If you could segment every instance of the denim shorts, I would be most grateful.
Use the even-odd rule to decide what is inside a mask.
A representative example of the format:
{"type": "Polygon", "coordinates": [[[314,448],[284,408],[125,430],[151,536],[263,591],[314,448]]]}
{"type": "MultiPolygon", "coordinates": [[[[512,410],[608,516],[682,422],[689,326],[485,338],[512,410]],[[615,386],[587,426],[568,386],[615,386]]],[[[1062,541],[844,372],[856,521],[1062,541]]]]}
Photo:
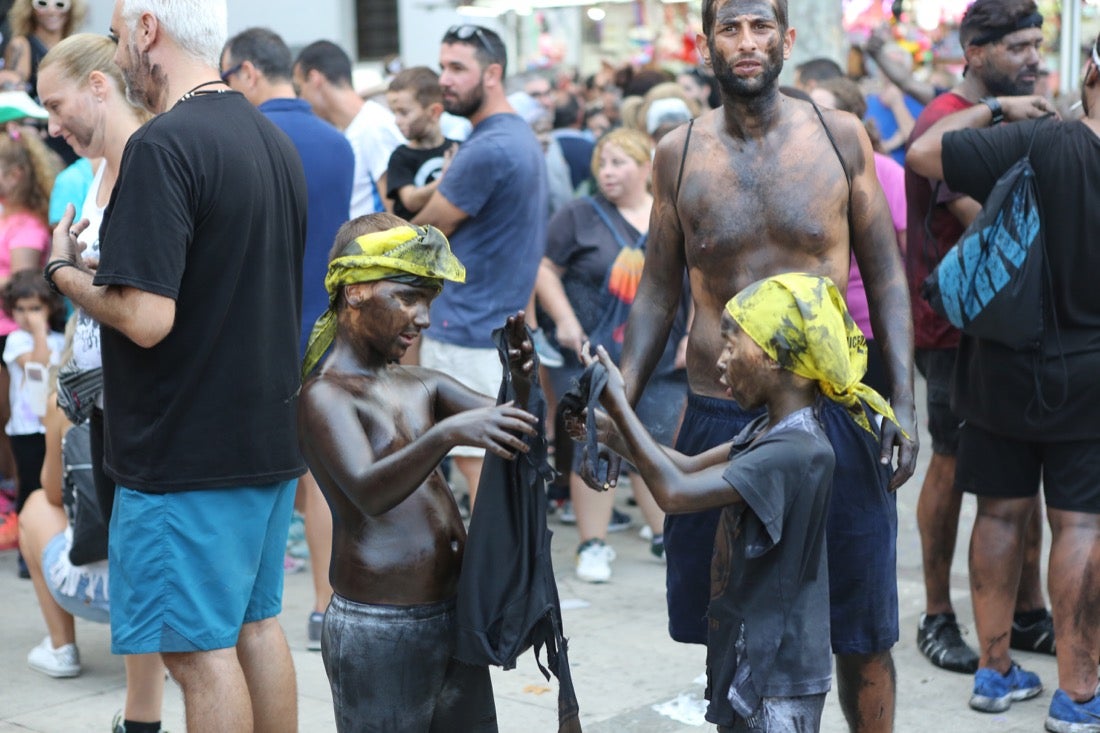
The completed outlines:
{"type": "Polygon", "coordinates": [[[113,654],[207,651],[235,647],[241,625],[277,616],[281,609],[284,573],[283,562],[297,479],[268,485],[154,494],[117,487],[109,532],[112,647],[113,654]]]}
{"type": "Polygon", "coordinates": [[[488,667],[465,664],[453,658],[457,633],[454,600],[414,606],[393,606],[356,603],[334,594],[325,615],[322,633],[322,657],[331,688],[338,733],[406,731],[420,733],[496,733],[497,727],[494,697],[488,667]]]}
{"type": "MultiPolygon", "coordinates": [[[[832,649],[835,654],[869,654],[889,650],[899,637],[896,569],[897,498],[888,489],[890,467],[879,463],[879,439],[856,424],[841,405],[822,399],[820,419],[837,459],[827,529],[832,649]]],[[[706,612],[710,597],[710,568],[719,510],[666,516],[664,538],[667,566],[666,585],[670,635],[676,641],[705,644],[707,640],[706,612]]],[[[733,401],[689,394],[687,409],[675,449],[693,456],[733,439],[761,411],[745,412],[733,401]]]]}
{"type": "Polygon", "coordinates": [[[73,566],[68,558],[72,542],[66,531],[54,536],[47,544],[43,552],[42,563],[43,575],[50,593],[62,609],[74,616],[97,623],[107,624],[110,620],[110,608],[107,565],[106,561],[100,561],[81,566],[73,566]]]}

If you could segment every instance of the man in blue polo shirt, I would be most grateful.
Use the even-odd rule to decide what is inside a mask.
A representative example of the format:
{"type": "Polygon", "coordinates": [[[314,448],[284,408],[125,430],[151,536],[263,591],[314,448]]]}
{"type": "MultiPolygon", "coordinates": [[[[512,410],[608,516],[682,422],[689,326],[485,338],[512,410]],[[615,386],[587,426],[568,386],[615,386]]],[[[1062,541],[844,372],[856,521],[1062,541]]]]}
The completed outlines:
{"type": "MultiPolygon", "coordinates": [[[[542,148],[531,129],[509,104],[504,87],[507,51],[497,33],[475,24],[450,28],[441,41],[440,62],[444,109],[449,113],[469,119],[474,130],[458,150],[440,186],[414,219],[415,224],[433,224],[448,236],[455,255],[467,268],[466,283],[449,285],[433,303],[431,326],[424,336],[420,356],[421,365],[449,373],[474,390],[491,396],[497,392],[502,368],[490,333],[511,314],[527,307],[544,249],[549,206],[546,168],[542,148]]],[[[460,446],[452,452],[456,467],[463,473],[474,499],[484,451],[460,446]]]]}
{"type": "MultiPolygon", "coordinates": [[[[221,58],[222,79],[233,89],[240,92],[289,137],[300,156],[304,167],[308,196],[305,256],[303,266],[303,304],[301,317],[300,354],[304,352],[314,321],[330,306],[324,286],[329,251],[339,227],[349,219],[349,208],[354,176],[354,155],[351,145],[340,131],[315,115],[307,103],[296,98],[292,83],[292,56],[282,37],[267,29],[251,28],[233,37],[226,43],[221,58]]],[[[331,516],[320,490],[308,472],[300,480],[295,504],[303,511],[315,590],[315,605],[308,623],[309,649],[320,650],[321,621],[331,595],[328,574],[331,551],[331,516]]]]}

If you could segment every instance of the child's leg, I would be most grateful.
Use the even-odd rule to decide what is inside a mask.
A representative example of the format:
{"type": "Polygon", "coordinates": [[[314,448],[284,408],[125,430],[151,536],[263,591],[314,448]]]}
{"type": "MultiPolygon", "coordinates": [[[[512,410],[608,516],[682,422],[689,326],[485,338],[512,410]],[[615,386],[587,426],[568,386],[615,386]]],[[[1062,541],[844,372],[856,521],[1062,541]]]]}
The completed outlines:
{"type": "Polygon", "coordinates": [[[50,636],[52,646],[56,649],[75,642],[74,617],[64,610],[55,599],[48,588],[42,563],[43,553],[49,541],[66,529],[67,521],[63,509],[49,503],[43,490],[33,491],[26,501],[19,519],[20,527],[20,547],[28,567],[43,618],[50,636]]]}
{"type": "Polygon", "coordinates": [[[19,486],[16,508],[17,513],[22,511],[24,504],[31,493],[41,487],[40,475],[45,456],[45,435],[36,433],[27,435],[10,435],[12,449],[15,457],[16,467],[19,486]]]}

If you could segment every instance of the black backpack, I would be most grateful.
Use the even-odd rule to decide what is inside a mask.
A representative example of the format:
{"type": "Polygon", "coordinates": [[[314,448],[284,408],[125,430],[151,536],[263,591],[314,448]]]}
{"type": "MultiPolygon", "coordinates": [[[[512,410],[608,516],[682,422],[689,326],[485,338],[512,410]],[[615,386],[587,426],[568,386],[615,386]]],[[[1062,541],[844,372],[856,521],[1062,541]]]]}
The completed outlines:
{"type": "Polygon", "coordinates": [[[1030,351],[1039,349],[1044,329],[1043,307],[1044,249],[1041,207],[1035,175],[1029,160],[1031,146],[1040,123],[1035,123],[1027,153],[998,179],[978,215],[922,284],[921,293],[935,311],[968,336],[997,342],[1015,350],[1030,351]]]}
{"type": "Polygon", "coordinates": [[[90,426],[86,421],[69,429],[62,440],[63,477],[62,482],[62,501],[72,529],[73,540],[69,555],[71,564],[78,566],[107,559],[108,528],[100,509],[95,486],[91,456],[90,426]]]}

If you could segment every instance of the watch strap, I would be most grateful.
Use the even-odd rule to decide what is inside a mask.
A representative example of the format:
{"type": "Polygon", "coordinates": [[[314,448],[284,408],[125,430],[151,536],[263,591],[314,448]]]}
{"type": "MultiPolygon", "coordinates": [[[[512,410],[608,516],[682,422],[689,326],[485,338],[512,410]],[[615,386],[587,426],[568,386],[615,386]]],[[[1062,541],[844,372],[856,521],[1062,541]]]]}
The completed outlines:
{"type": "Polygon", "coordinates": [[[985,104],[990,110],[992,115],[990,125],[997,125],[1004,121],[1004,112],[1002,107],[996,97],[989,96],[981,99],[980,103],[985,104]]]}

